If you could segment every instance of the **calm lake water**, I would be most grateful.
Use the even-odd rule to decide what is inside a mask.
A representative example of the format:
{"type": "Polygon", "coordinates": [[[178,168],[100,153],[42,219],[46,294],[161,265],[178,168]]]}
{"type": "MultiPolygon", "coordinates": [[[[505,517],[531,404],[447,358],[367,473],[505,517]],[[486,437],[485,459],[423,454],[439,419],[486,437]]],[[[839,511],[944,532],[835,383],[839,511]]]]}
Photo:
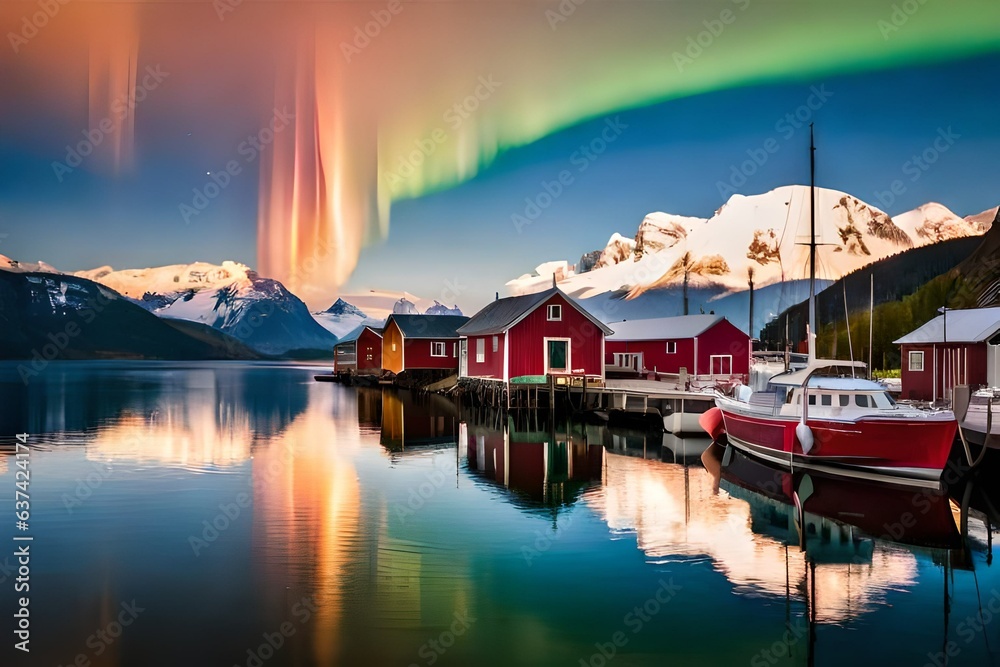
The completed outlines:
{"type": "Polygon", "coordinates": [[[965,549],[956,529],[958,510],[945,496],[789,476],[708,445],[707,441],[573,423],[514,422],[461,408],[441,397],[313,382],[315,369],[274,364],[55,363],[25,387],[12,364],[0,366],[0,502],[6,544],[0,553],[6,665],[433,665],[844,665],[986,665],[1000,658],[1000,580],[984,522],[972,517],[965,549]],[[13,642],[15,535],[30,534],[30,655],[13,650],[13,642]],[[30,433],[30,529],[23,534],[14,528],[15,433],[30,433]],[[806,503],[807,550],[803,553],[789,498],[806,483],[814,487],[806,503]]]}

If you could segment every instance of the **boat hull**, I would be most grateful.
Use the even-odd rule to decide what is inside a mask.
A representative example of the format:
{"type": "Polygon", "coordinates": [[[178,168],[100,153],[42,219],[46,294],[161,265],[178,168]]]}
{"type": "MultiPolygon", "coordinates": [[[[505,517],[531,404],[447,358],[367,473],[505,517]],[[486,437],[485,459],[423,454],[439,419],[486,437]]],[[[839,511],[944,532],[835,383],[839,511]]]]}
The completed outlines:
{"type": "Polygon", "coordinates": [[[809,419],[807,424],[813,435],[813,445],[806,454],[796,434],[797,418],[758,416],[730,409],[720,400],[720,408],[728,441],[742,450],[785,467],[798,466],[857,477],[881,478],[890,477],[932,483],[937,483],[947,462],[958,423],[953,419],[910,419],[867,417],[853,421],[840,421],[825,419],[809,419]]]}

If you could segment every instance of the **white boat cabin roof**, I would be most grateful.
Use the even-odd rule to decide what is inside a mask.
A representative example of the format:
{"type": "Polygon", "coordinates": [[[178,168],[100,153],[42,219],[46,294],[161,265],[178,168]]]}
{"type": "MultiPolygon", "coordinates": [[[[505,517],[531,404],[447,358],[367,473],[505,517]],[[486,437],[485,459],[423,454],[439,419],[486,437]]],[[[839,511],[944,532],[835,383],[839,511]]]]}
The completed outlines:
{"type": "MultiPolygon", "coordinates": [[[[868,383],[882,389],[879,385],[860,377],[850,377],[853,369],[854,375],[867,375],[866,366],[863,362],[857,361],[828,360],[818,359],[810,363],[806,368],[776,375],[770,379],[770,384],[802,386],[809,377],[809,387],[817,387],[819,382],[827,383],[840,380],[858,387],[858,390],[868,391],[873,390],[867,387],[861,389],[859,383],[868,383]]],[[[848,387],[841,385],[834,388],[841,389],[847,389],[848,387]]]]}

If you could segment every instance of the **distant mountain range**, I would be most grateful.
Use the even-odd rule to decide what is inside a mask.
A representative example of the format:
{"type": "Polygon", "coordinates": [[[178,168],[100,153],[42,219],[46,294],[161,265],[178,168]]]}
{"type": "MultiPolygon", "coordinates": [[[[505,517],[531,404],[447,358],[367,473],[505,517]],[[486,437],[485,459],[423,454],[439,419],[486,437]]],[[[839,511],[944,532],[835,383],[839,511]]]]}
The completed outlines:
{"type": "Polygon", "coordinates": [[[0,294],[0,322],[7,318],[6,337],[0,336],[0,343],[11,343],[0,351],[0,357],[24,358],[46,345],[53,318],[89,315],[85,298],[66,300],[61,294],[105,294],[116,303],[111,317],[100,317],[105,325],[119,320],[133,337],[126,341],[120,335],[89,341],[96,328],[87,326],[88,337],[70,337],[59,358],[86,358],[92,356],[131,356],[147,358],[267,358],[329,359],[337,339],[363,322],[380,327],[390,312],[418,312],[416,303],[432,314],[462,314],[458,311],[407,293],[375,292],[357,297],[376,315],[373,319],[355,305],[341,298],[323,312],[310,313],[304,303],[277,281],[260,276],[245,265],[229,261],[216,265],[201,262],[142,269],[115,270],[108,266],[69,275],[44,262],[24,263],[0,255],[0,272],[10,289],[0,294]]]}
{"type": "MultiPolygon", "coordinates": [[[[760,195],[735,195],[709,218],[687,217],[658,212],[645,215],[633,237],[614,232],[604,248],[583,254],[576,266],[564,260],[547,262],[506,284],[510,294],[531,293],[551,286],[554,277],[562,290],[579,299],[609,324],[617,319],[675,315],[684,313],[683,293],[686,282],[689,313],[712,312],[725,315],[744,330],[758,331],[768,319],[809,295],[802,284],[808,277],[810,210],[808,186],[784,186],[760,195]],[[755,292],[754,323],[749,322],[749,287],[752,280],[755,292]]],[[[847,193],[817,187],[816,196],[818,290],[867,265],[902,252],[952,239],[980,236],[990,228],[997,208],[964,218],[933,202],[893,217],[847,193]]]]}

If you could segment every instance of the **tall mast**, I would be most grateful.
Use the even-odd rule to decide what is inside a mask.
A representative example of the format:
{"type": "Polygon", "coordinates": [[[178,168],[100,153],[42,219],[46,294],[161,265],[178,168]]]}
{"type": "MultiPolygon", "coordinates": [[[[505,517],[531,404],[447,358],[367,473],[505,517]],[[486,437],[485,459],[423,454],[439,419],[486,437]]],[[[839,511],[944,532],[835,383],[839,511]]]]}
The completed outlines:
{"type": "Polygon", "coordinates": [[[815,150],[813,125],[811,122],[810,127],[810,222],[809,263],[809,303],[808,350],[810,362],[816,359],[815,329],[816,315],[815,288],[816,242],[815,195],[815,150]]]}

